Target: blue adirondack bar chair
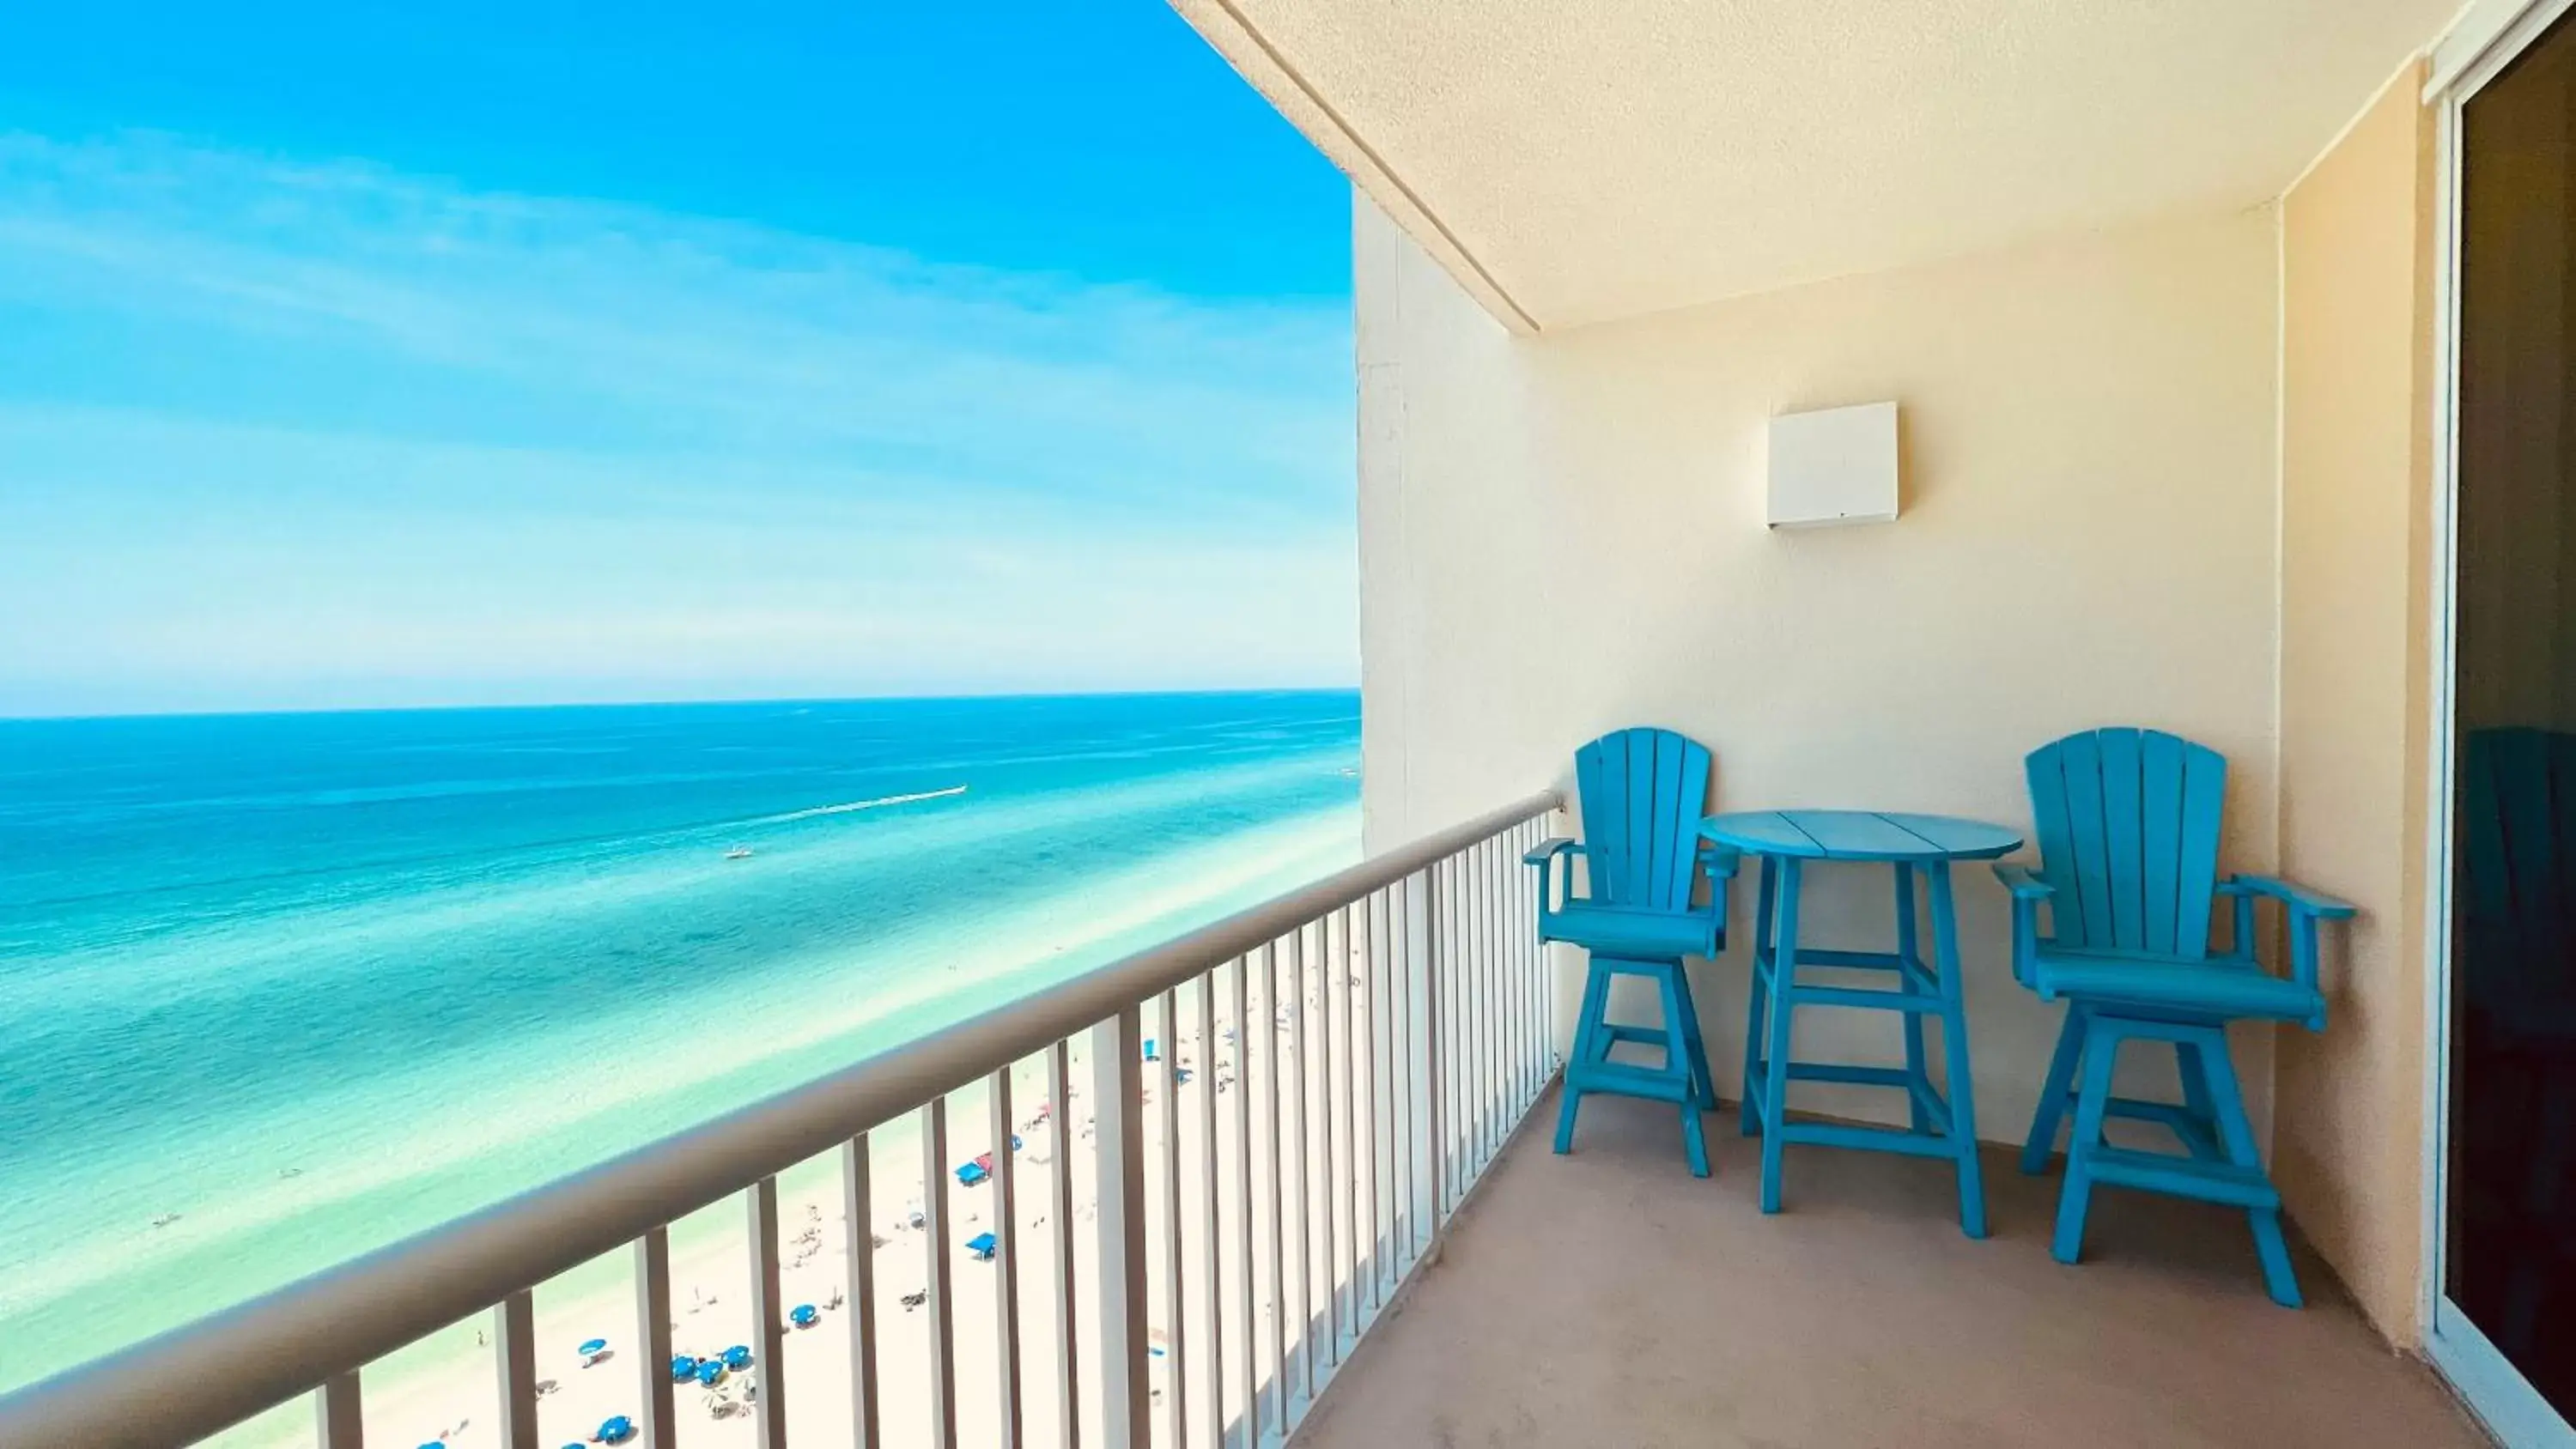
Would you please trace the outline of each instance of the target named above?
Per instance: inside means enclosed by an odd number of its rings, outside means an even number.
[[[1700,1116],[1717,1101],[1683,958],[1714,955],[1724,943],[1727,880],[1736,868],[1733,856],[1699,841],[1696,830],[1707,800],[1711,764],[1707,749],[1669,730],[1634,728],[1604,736],[1579,750],[1576,759],[1584,840],[1546,840],[1523,857],[1540,872],[1538,938],[1583,947],[1590,956],[1571,1060],[1566,1069],[1554,1151],[1569,1153],[1581,1097],[1593,1093],[1639,1096],[1678,1104],[1691,1171],[1705,1178],[1709,1171]],[[1653,980],[1663,1007],[1660,1027],[1612,1023],[1606,1014],[1612,981],[1621,974]],[[1659,1047],[1660,1067],[1613,1060],[1612,1050],[1623,1042]],[[1572,866],[1578,856],[1585,866],[1579,888]],[[1694,903],[1702,877],[1709,881],[1704,900]]]
[[[2260,1161],[2226,1044],[2225,1027],[2237,1020],[2294,1022],[2320,1032],[2326,1003],[2318,985],[2319,922],[2352,916],[2353,905],[2265,876],[2217,876],[2226,761],[2214,751],[2162,732],[2117,727],[2072,735],[2028,755],[2026,769],[2042,863],[2037,871],[2007,863],[1994,868],[2014,899],[2014,971],[2021,984],[2069,1007],[2020,1164],[2027,1174],[2044,1170],[2069,1105],[2075,1116],[2053,1246],[2058,1261],[2078,1261],[2092,1188],[2105,1183],[2239,1206],[2248,1212],[2267,1290],[2275,1301],[2295,1308],[2302,1301],[2279,1222],[2280,1197]],[[2176,1053],[2185,1100],[2177,1105],[2112,1095],[2117,1050],[2130,1040],[2170,1044]],[[2286,977],[2267,973],[2254,954],[2256,900],[2279,901],[2288,913],[2291,961]],[[2161,1124],[2181,1141],[2181,1155],[2114,1147],[2103,1136],[2110,1117]],[[2211,951],[2212,906],[2222,895],[2234,903],[2234,942],[2224,955]],[[2049,906],[2050,935],[2040,934],[2038,907]]]

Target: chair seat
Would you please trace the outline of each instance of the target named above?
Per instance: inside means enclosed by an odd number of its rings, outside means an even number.
[[[2046,993],[2114,1006],[2126,1005],[2221,1019],[2307,1020],[2322,1009],[2321,995],[2313,988],[2264,972],[2256,962],[2239,957],[2187,959],[2147,953],[2063,948],[2043,942],[2035,957],[2038,984]]]
[[[1548,913],[1542,926],[1542,937],[1577,945],[1600,955],[1648,960],[1676,960],[1684,956],[1713,954],[1720,936],[1710,915],[1704,912],[1681,913],[1578,901]]]

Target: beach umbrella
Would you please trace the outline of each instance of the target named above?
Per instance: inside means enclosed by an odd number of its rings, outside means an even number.
[[[696,1376],[700,1367],[700,1361],[695,1356],[686,1354],[675,1354],[670,1363],[670,1375],[673,1382],[684,1382]]]
[[[954,1170],[960,1185],[970,1187],[978,1185],[987,1179],[990,1174],[989,1166],[981,1162],[972,1161],[960,1165]]]
[[[710,1358],[699,1363],[695,1373],[696,1380],[703,1386],[712,1387],[718,1384],[725,1377],[727,1370],[725,1363],[717,1358]]]
[[[630,1417],[619,1415],[605,1420],[601,1425],[595,1437],[598,1442],[613,1445],[622,1443],[634,1436],[635,1427]]]
[[[740,1370],[749,1368],[753,1361],[753,1352],[748,1346],[739,1344],[726,1349],[721,1356],[724,1364],[729,1369]]]
[[[800,1304],[791,1310],[788,1321],[797,1328],[809,1328],[819,1321],[820,1313],[813,1304]]]
[[[583,1341],[578,1347],[577,1352],[586,1364],[595,1360],[608,1349],[608,1342],[603,1338],[594,1338]]]
[[[995,1235],[989,1231],[975,1235],[964,1244],[979,1259],[990,1259],[996,1254],[998,1244]]]

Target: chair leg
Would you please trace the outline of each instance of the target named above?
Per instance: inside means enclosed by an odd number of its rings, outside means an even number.
[[[1793,859],[1782,863],[1777,942],[1772,951],[1772,995],[1762,1101],[1762,1177],[1759,1206],[1765,1214],[1777,1213],[1781,1208],[1783,1135],[1795,999],[1795,969],[1801,871],[1799,862]]]
[[[1563,1076],[1559,1116],[1553,1149],[1559,1156],[1570,1152],[1585,1077],[1596,1056],[1596,1040],[1605,1019],[1607,990],[1612,973],[1596,963],[1588,962],[1585,990],[1579,1011],[1571,1059]]]
[[[1755,965],[1748,973],[1747,1029],[1743,1057],[1743,1079],[1739,1107],[1739,1135],[1752,1136],[1760,1129],[1755,1083],[1763,1069],[1761,1052],[1764,1044],[1766,992],[1758,962],[1762,953],[1771,949],[1775,908],[1777,861],[1769,856],[1762,859],[1757,896],[1757,919],[1753,941]]]
[[[2209,1042],[2192,1054],[2197,1057],[2229,1161],[2236,1166],[2261,1171],[2261,1163],[2222,1031],[2212,1027]],[[2273,1300],[2285,1307],[2299,1308],[2303,1302],[2276,1208],[2255,1208],[2247,1211],[2267,1291]]]
[[[1941,859],[1928,866],[1928,889],[1940,986],[1944,1004],[1942,1013],[1947,1103],[1956,1164],[1962,1232],[1972,1239],[1983,1239],[1989,1232],[1976,1125],[1972,1060],[1964,1009],[1962,969],[1958,947],[1949,862]],[[1908,1024],[1919,1023],[1919,1016],[1908,1013]]]
[[[1675,961],[1656,972],[1662,998],[1668,1065],[1678,1068],[1685,1079],[1682,1102],[1678,1103],[1688,1163],[1694,1176],[1704,1178],[1710,1173],[1702,1127],[1703,1098],[1697,1085],[1696,1068],[1690,1064],[1691,1052],[1687,1033],[1684,999],[1679,981],[1683,967]]]
[[[2092,1185],[2092,1157],[2102,1138],[2120,1037],[2115,1023],[2087,1015],[2081,1049],[2083,1073],[2051,1252],[2059,1263],[2079,1262]]]
[[[2020,1158],[2020,1170],[2027,1175],[2037,1175],[2045,1171],[2069,1100],[2073,1093],[2085,1035],[2085,1013],[2082,1007],[2069,1003],[2030,1130]]]
[[[1684,1038],[1693,1075],[1693,1085],[1699,1097],[1701,1111],[1713,1110],[1718,1104],[1695,1000],[1688,977],[1686,963],[1675,966],[1675,980],[1679,999]]]

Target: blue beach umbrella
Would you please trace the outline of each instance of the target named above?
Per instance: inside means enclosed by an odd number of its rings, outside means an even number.
[[[727,1371],[726,1365],[719,1358],[709,1358],[699,1363],[695,1371],[696,1380],[703,1386],[712,1387],[720,1383],[726,1375]]]
[[[990,1232],[976,1234],[964,1244],[979,1259],[990,1259],[995,1255],[998,1246],[996,1236]]]
[[[791,1310],[788,1321],[797,1328],[809,1328],[818,1322],[820,1317],[819,1311],[813,1304],[800,1304]]]
[[[670,1375],[673,1382],[684,1382],[696,1376],[700,1367],[700,1362],[694,1355],[676,1354],[670,1362]]]
[[[620,1414],[603,1421],[595,1437],[598,1442],[613,1445],[622,1443],[635,1435],[635,1426],[629,1417]]]
[[[753,1352],[747,1345],[737,1345],[727,1348],[720,1357],[726,1367],[733,1370],[749,1369],[753,1362]]]
[[[586,1363],[595,1359],[607,1350],[608,1344],[604,1338],[593,1338],[584,1341],[578,1346],[577,1353]]]

